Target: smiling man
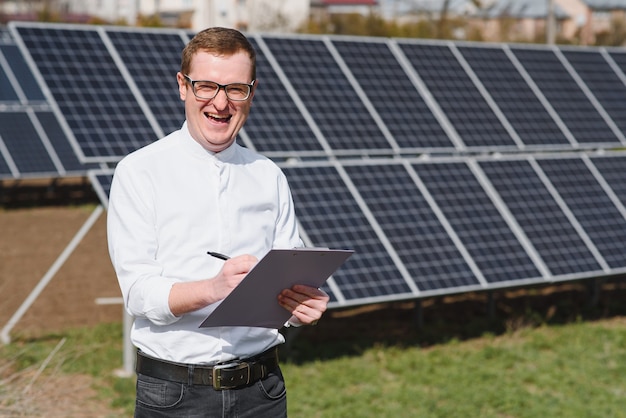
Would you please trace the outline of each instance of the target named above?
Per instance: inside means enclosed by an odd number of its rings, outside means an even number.
[[[136,417],[286,417],[286,390],[278,362],[277,347],[285,338],[275,329],[240,327],[199,328],[200,323],[240,282],[260,258],[273,248],[291,248],[303,245],[298,233],[291,194],[284,174],[272,161],[238,145],[235,141],[249,114],[257,85],[255,51],[244,35],[234,29],[210,28],[197,34],[184,48],[180,72],[176,75],[180,97],[184,101],[186,120],[181,129],[125,157],[116,168],[110,192],[108,214],[108,239],[110,256],[117,275],[127,312],[135,318],[130,337],[137,348],[137,372]],[[278,303],[293,314],[286,326],[315,324],[326,309],[329,298],[323,291],[307,286],[296,285],[277,296]],[[208,256],[207,250],[231,255],[225,260]]]
[[[193,55],[189,61],[183,61],[183,66],[177,76],[181,100],[185,101],[185,110],[188,126],[191,136],[210,152],[221,152],[232,144],[237,134],[244,124],[250,111],[255,87],[255,70],[253,62],[248,53],[241,51],[228,56],[214,54],[201,49]],[[218,84],[214,81],[205,81],[222,79],[223,84]],[[218,94],[221,90],[225,90],[225,94]],[[188,95],[193,96],[188,101]],[[228,96],[234,96],[232,101]]]

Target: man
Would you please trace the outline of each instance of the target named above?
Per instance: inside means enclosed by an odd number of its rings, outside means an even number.
[[[212,416],[273,417],[286,416],[286,394],[275,347],[285,340],[276,329],[240,327],[199,328],[200,323],[237,285],[260,258],[271,249],[303,246],[298,234],[291,194],[285,177],[278,167],[268,159],[237,145],[234,140],[247,119],[257,85],[255,51],[247,39],[237,30],[211,27],[197,34],[183,50],[181,68],[177,76],[180,98],[184,101],[186,120],[181,129],[125,157],[117,166],[110,193],[108,213],[108,235],[109,249],[128,313],[135,318],[130,337],[138,350],[137,375],[136,417],[208,417]],[[292,313],[288,326],[315,324],[326,309],[329,296],[319,289],[298,285],[283,291],[277,298],[279,304]],[[231,258],[224,260],[207,255],[208,251],[228,254]]]

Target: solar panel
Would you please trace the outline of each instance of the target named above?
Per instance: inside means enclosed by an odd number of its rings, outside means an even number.
[[[603,178],[624,207],[626,207],[626,156],[594,156],[591,160]]]
[[[3,141],[2,137],[0,137],[0,178],[8,178],[18,176],[17,169],[11,166],[12,162],[12,158],[9,153]]]
[[[541,279],[541,275],[537,267],[509,226],[467,164],[459,162],[451,163],[413,164],[415,170],[432,195],[438,206],[450,223],[461,241],[482,273],[486,281],[491,284],[504,281],[513,282],[518,280]]]
[[[256,150],[269,156],[291,154],[296,153],[300,155],[326,155],[323,146],[317,138],[289,92],[265,55],[263,48],[255,38],[250,38],[257,52],[257,79],[259,83],[254,96],[253,109],[245,126],[245,130]]]
[[[94,189],[102,204],[106,208],[108,208],[108,203],[110,190],[113,178],[114,170],[112,169],[106,169],[104,170],[91,170],[87,173],[91,183]]]
[[[459,50],[513,127],[525,145],[537,148],[555,148],[559,147],[571,148],[569,141],[510,59],[502,47],[495,47],[459,46]]]
[[[32,73],[28,67],[19,49],[16,45],[0,45],[0,54],[3,56],[8,68],[0,74],[0,79],[9,80],[5,72],[10,71],[12,76],[16,78],[18,88],[23,92],[25,101],[44,101],[45,97]],[[9,81],[9,85],[1,84],[0,95],[0,100],[15,100],[19,102],[20,98],[15,91],[14,86]],[[8,99],[4,98],[6,93],[10,91],[13,92],[13,97]]]
[[[43,129],[43,134],[54,150],[48,150],[49,155],[52,154],[59,159],[60,166],[64,169],[60,174],[65,175],[77,174],[84,175],[88,169],[96,167],[96,163],[81,163],[78,159],[76,152],[72,147],[57,118],[52,111],[42,111],[34,113]]]
[[[408,297],[414,295],[411,289],[373,227],[336,169],[330,165],[318,167],[285,167],[284,170],[291,185],[297,216],[302,228],[314,246],[355,249],[355,253],[334,276],[335,281],[341,291],[341,295],[334,295],[348,301],[383,300],[393,297]]]
[[[622,100],[626,92],[626,52],[616,49],[503,45],[349,37],[255,34],[250,39],[257,50],[259,83],[249,120],[241,134],[242,144],[276,159],[290,182],[302,235],[307,245],[353,249],[357,251],[325,286],[334,307],[626,273],[626,169],[626,154],[616,151],[591,155],[587,148],[623,147],[626,110]],[[115,162],[128,153],[180,127],[185,114],[176,83],[182,46],[194,34],[183,30],[80,26],[11,22],[11,37],[0,37],[0,178],[88,174],[100,199],[107,206],[113,169],[91,170]]]
[[[340,54],[352,73],[400,147],[409,150],[420,149],[420,150],[453,148],[454,144],[450,140],[438,121],[394,55],[387,43],[368,41],[350,41],[334,40],[333,44]]]
[[[624,251],[624,242],[626,242],[626,218],[612,202],[606,192],[583,161],[577,158],[570,159],[538,160],[539,164],[572,212],[610,268],[615,269],[624,269],[626,265],[626,251]]]
[[[164,33],[155,31],[119,30],[109,29],[105,32],[110,39],[142,96],[146,101],[161,129],[159,136],[168,134],[180,128],[184,120],[184,106],[179,96],[176,74],[180,70],[181,58],[181,52],[187,41],[182,38],[179,32],[168,32]],[[148,139],[154,137],[150,134]]]
[[[398,42],[402,50],[430,92],[439,104],[467,147],[513,148],[517,148],[516,144],[487,103],[471,79],[448,46],[410,43]]]
[[[0,102],[19,102],[20,100],[18,95],[11,81],[8,76],[7,72],[3,70],[4,71],[0,71]],[[4,45],[0,45],[0,64],[0,68],[8,64],[9,60],[5,58],[8,54],[6,53],[8,47]]]
[[[607,114],[605,118],[609,120],[609,124],[615,124],[621,131],[616,134],[622,137],[622,142],[626,143],[623,137],[626,132],[626,102],[623,97],[626,97],[626,86],[599,51],[595,50],[562,49],[562,53],[575,70],[577,75],[581,78]]]
[[[539,254],[552,275],[572,275],[578,273],[587,273],[602,274],[601,266],[560,207],[529,161],[525,160],[515,160],[511,161],[489,161],[481,162],[480,166]]]
[[[81,161],[114,161],[155,139],[156,135],[119,69],[110,54],[97,29],[86,27],[68,29],[33,24],[26,26],[13,25],[47,85],[62,114],[72,131],[82,155],[78,155]]]
[[[534,82],[558,114],[580,145],[592,145],[596,146],[600,144],[614,145],[619,144],[619,140],[615,135],[561,62],[551,50],[536,48],[511,47],[511,50],[531,77]]]
[[[331,54],[322,39],[296,39],[264,37],[266,43],[295,90],[333,150],[339,154],[353,154],[365,151],[391,151],[391,145],[382,132]]]
[[[0,173],[1,178],[64,176],[74,174],[83,175],[89,167],[80,163],[53,111],[51,106],[17,46],[12,43],[0,44],[0,112],[6,124],[1,129],[3,137],[2,141],[4,149]]]
[[[0,112],[0,137],[8,150],[17,169],[20,174],[47,173],[52,176],[56,175],[58,170],[40,139],[38,134],[28,114],[24,112]]]
[[[607,51],[605,56],[608,56],[607,60],[613,60],[616,66],[616,72],[620,71],[622,75],[626,74],[626,54],[623,50],[618,48],[619,49],[612,49]]]
[[[448,288],[481,287],[480,283],[463,256],[408,172],[403,164],[346,165],[345,169],[393,247],[398,256],[421,291],[441,291]]]

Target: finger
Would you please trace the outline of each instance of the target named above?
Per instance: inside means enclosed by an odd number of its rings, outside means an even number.
[[[327,309],[327,301],[322,299],[317,299],[309,298],[299,293],[291,292],[290,290],[286,290],[280,294],[278,299],[281,306],[298,318],[302,322],[308,324],[314,321],[317,321]]]
[[[301,302],[310,299],[314,300],[318,300],[326,304],[329,302],[330,298],[327,293],[320,289],[309,286],[299,285],[295,285],[290,289],[286,289],[284,292],[285,295]]]
[[[236,274],[244,274],[250,271],[252,268],[259,260],[255,257],[247,254],[231,258],[224,263],[222,269],[229,274],[235,275]]]
[[[310,325],[318,322],[322,315],[321,310],[313,309],[305,305],[298,305],[295,310],[291,312],[294,317],[302,324]]]
[[[299,305],[303,305],[319,309],[326,306],[327,302],[322,295],[315,296],[311,296],[300,292],[295,292],[290,289],[286,289],[279,295],[279,299],[286,305],[292,309],[294,309]]]

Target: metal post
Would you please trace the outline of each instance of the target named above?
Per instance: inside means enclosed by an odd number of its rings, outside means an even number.
[[[423,329],[424,323],[424,318],[422,302],[419,298],[418,300],[415,300],[415,303],[414,308],[415,314],[414,316],[416,328],[419,330]]]
[[[546,42],[548,45],[552,45],[555,43],[555,39],[556,35],[555,36],[556,29],[554,7],[554,0],[547,0],[546,26]]]

